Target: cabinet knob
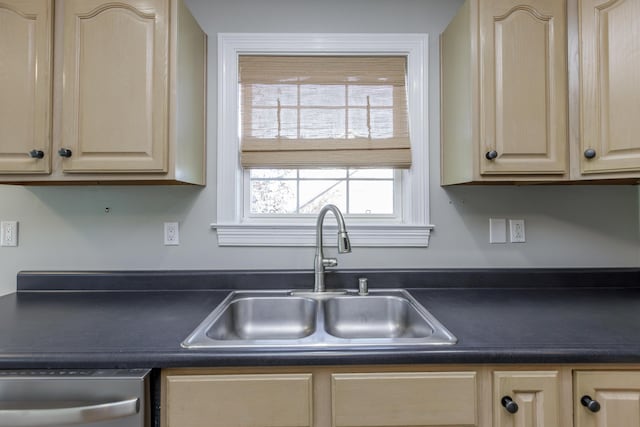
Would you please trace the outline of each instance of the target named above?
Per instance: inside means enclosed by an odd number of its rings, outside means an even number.
[[[501,402],[502,405],[506,410],[508,412],[511,414],[515,414],[518,410],[519,408],[516,402],[513,401],[511,397],[507,396],[503,396],[505,397],[502,397]]]
[[[489,151],[485,154],[486,159],[491,160],[497,159],[498,155],[497,151],[493,150]]]
[[[586,395],[582,397],[580,401],[582,405],[586,407],[589,411],[594,412],[594,413],[599,411],[601,407],[598,401],[594,400],[590,397],[590,396]]]
[[[40,159],[44,158],[45,153],[41,150],[38,150],[34,149],[29,152],[29,156],[32,158],[36,159]]]
[[[72,156],[72,152],[70,149],[62,148],[58,151],[58,154],[62,157],[68,158]]]
[[[596,157],[596,151],[593,149],[589,148],[584,151],[584,157],[588,159],[592,159]]]

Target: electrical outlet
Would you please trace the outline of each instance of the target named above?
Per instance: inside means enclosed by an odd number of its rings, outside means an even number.
[[[0,246],[14,247],[18,245],[18,221],[2,221],[0,224]]]
[[[506,243],[506,219],[502,219],[490,218],[489,223],[490,230],[489,231],[489,243]]]
[[[509,219],[510,233],[510,241],[513,243],[525,243],[525,226],[524,219]]]
[[[164,245],[180,245],[179,236],[179,222],[165,222],[164,225]]]

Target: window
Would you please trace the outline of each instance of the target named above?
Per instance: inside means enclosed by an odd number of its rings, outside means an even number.
[[[211,226],[217,230],[219,245],[274,246],[299,246],[315,244],[315,211],[327,202],[337,204],[345,214],[353,246],[427,246],[431,226],[428,222],[427,36],[410,34],[219,34],[218,168],[218,221]],[[363,62],[381,59],[380,63],[402,63],[406,70],[407,87],[405,104],[409,108],[404,117],[392,114],[393,85],[339,82],[320,87],[312,79],[303,84],[277,85],[263,81],[268,64],[300,57],[323,63]],[[346,150],[332,139],[355,139],[371,153],[371,144],[383,142],[376,147],[387,151],[376,160],[369,158],[360,165],[341,166],[333,161],[330,169],[309,169],[296,143],[323,141],[311,150],[325,149],[327,145],[336,144],[340,156]],[[315,151],[311,155],[318,159],[338,155]],[[243,88],[238,79],[252,78],[250,89]],[[282,145],[293,146],[293,155],[282,155]],[[391,125],[378,125],[392,117],[401,117]],[[402,154],[397,149],[397,140],[406,141]],[[269,143],[278,147],[275,154],[269,155]],[[271,156],[276,162],[258,163]],[[266,139],[267,153],[261,152]],[[250,153],[258,145],[258,155]],[[249,121],[243,122],[241,111]],[[390,158],[402,160],[389,163]],[[389,149],[393,138],[396,145]],[[369,64],[360,68],[371,69]]]

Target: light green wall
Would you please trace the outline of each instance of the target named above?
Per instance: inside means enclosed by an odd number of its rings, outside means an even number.
[[[353,253],[339,256],[341,268],[504,267],[640,267],[640,190],[634,186],[472,187],[440,188],[439,183],[439,115],[438,36],[462,2],[451,0],[248,0],[186,0],[209,37],[208,144],[208,183],[205,188],[173,187],[24,187],[0,186],[0,220],[20,220],[20,247],[0,249],[0,294],[15,291],[15,275],[20,270],[47,269],[93,270],[132,269],[312,269],[313,248],[219,248],[209,224],[215,221],[216,201],[217,41],[216,32],[418,32],[430,34],[430,112],[431,222],[436,226],[429,249],[377,249],[355,248]],[[525,218],[527,244],[488,245],[488,217]],[[165,247],[161,242],[164,221],[180,221],[181,247]]]

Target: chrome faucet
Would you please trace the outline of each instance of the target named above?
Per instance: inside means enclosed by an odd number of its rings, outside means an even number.
[[[316,250],[314,262],[314,271],[315,277],[314,288],[314,292],[324,292],[325,288],[324,277],[325,267],[334,267],[338,264],[336,258],[325,258],[323,250],[323,222],[327,212],[330,211],[334,214],[338,224],[338,253],[347,253],[351,252],[351,244],[347,232],[343,216],[339,209],[334,204],[328,204],[321,209],[318,215],[316,227]]]

